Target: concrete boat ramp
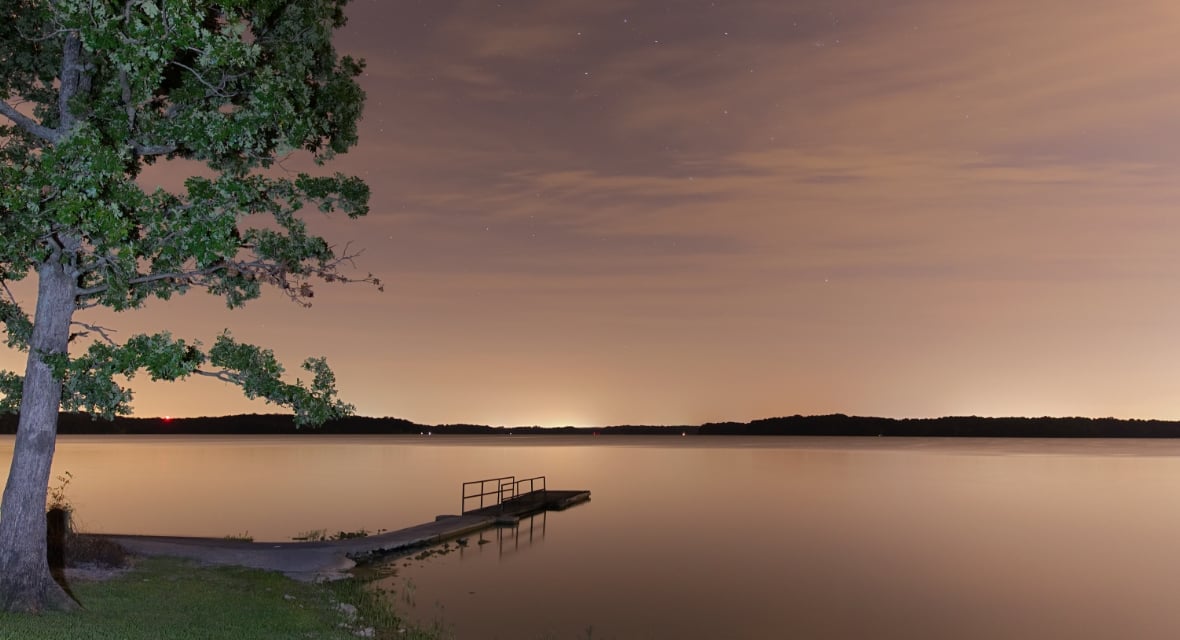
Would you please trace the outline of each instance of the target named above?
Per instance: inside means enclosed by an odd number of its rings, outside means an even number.
[[[522,518],[544,511],[559,510],[590,500],[590,491],[534,489],[523,493],[503,489],[501,485],[494,492],[468,494],[465,482],[463,514],[439,516],[436,520],[395,531],[355,538],[308,542],[252,542],[214,538],[96,534],[118,543],[130,552],[140,555],[181,557],[212,564],[241,566],[281,572],[296,579],[312,581],[339,578],[360,562],[439,543],[496,526],[513,526]],[[466,507],[480,497],[480,506]],[[482,504],[490,495],[492,504]]]

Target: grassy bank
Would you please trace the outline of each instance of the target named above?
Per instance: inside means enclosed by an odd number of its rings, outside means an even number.
[[[0,640],[220,640],[228,637],[237,640],[343,640],[361,637],[389,638],[437,638],[433,635],[403,628],[382,597],[367,590],[355,579],[325,584],[299,583],[276,573],[231,567],[205,567],[174,559],[149,558],[139,560],[132,571],[104,582],[74,582],[70,588],[85,610],[79,613],[31,616],[0,613]]]

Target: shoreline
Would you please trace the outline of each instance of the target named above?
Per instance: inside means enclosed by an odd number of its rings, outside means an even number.
[[[1073,417],[999,417],[955,416],[932,418],[896,418],[853,416],[841,414],[775,417],[743,422],[711,422],[698,425],[618,425],[595,427],[492,426],[469,424],[422,425],[398,418],[378,418],[355,416],[329,422],[318,428],[296,428],[292,416],[279,414],[246,414],[215,417],[183,418],[148,418],[118,417],[113,420],[92,419],[88,414],[61,413],[57,432],[61,435],[297,435],[304,438],[322,435],[442,435],[501,436],[522,435],[573,436],[791,436],[1055,438],[1180,438],[1180,421],[1171,420]],[[17,415],[0,415],[0,434],[15,434]]]
[[[257,542],[207,537],[137,535],[131,534],[87,533],[78,535],[107,539],[120,545],[130,553],[138,556],[183,558],[211,565],[236,566],[279,572],[298,581],[312,582],[345,578],[350,570],[358,565],[357,558],[367,559],[397,554],[440,543],[495,525],[495,519],[489,516],[442,516],[433,522],[420,524],[395,531],[355,538],[304,542]]]

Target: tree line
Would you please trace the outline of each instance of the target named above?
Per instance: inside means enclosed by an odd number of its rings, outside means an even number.
[[[493,426],[474,424],[451,424],[429,425],[393,417],[348,416],[328,421],[316,429],[302,428],[291,414],[245,414],[225,416],[165,419],[116,416],[111,419],[97,418],[84,413],[62,413],[59,419],[59,433],[76,435],[125,434],[204,434],[229,435],[306,434],[372,435],[387,434],[477,435],[709,435],[821,436],[1108,438],[1180,438],[1180,421],[1074,417],[990,417],[964,416],[906,419],[858,416],[840,414],[776,417],[744,422],[715,422],[698,425],[617,425],[598,427]],[[0,434],[14,434],[18,425],[16,415],[1,415]]]
[[[697,433],[704,435],[784,435],[807,436],[994,437],[1081,438],[1180,438],[1180,421],[1074,417],[990,417],[968,416],[900,419],[829,414],[830,415],[776,417],[745,422],[722,422],[702,424]]]

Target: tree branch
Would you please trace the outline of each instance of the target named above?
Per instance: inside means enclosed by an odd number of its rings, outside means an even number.
[[[119,71],[118,78],[121,90],[121,96],[128,123],[128,131],[135,132],[137,119],[137,106],[134,102],[133,94],[126,71]],[[160,145],[145,145],[133,140],[130,147],[139,156],[148,156],[165,155],[175,152],[179,146],[174,144]],[[130,11],[130,1],[125,8],[125,20],[128,19],[126,13]]]
[[[220,86],[216,86],[206,79],[195,69],[178,61],[174,60],[168,63],[188,71],[203,85],[209,89],[210,95],[222,98],[229,98],[233,95],[224,92],[225,83],[226,84],[224,76]]]
[[[16,108],[4,101],[0,100],[0,114],[5,116],[25,131],[38,138],[48,142],[55,143],[59,141],[61,134],[58,130],[43,126],[35,120],[19,112]]]
[[[216,379],[227,383],[241,385],[246,381],[245,376],[225,370],[209,371],[203,370],[198,368],[193,370],[193,374]]]
[[[58,99],[59,118],[61,131],[68,132],[72,129],[77,119],[70,107],[69,102],[80,92],[84,89],[82,44],[81,39],[77,32],[68,32],[63,45],[63,54],[60,75],[60,83]]]
[[[303,265],[302,271],[295,272],[274,261],[260,258],[251,260],[247,259],[226,260],[201,269],[196,268],[138,275],[126,279],[126,283],[132,287],[139,287],[162,281],[172,281],[189,287],[208,288],[215,285],[214,278],[220,274],[245,275],[252,279],[274,286],[291,300],[306,307],[311,306],[309,300],[315,296],[310,279],[317,278],[330,283],[366,283],[377,287],[379,291],[384,291],[384,284],[370,273],[363,277],[349,277],[338,272],[341,265],[352,264],[361,251],[351,252],[348,244],[341,254],[320,264]],[[106,283],[78,290],[79,308],[91,307],[84,299],[99,296],[111,288]],[[87,268],[86,272],[98,271],[104,262],[112,269],[113,263],[105,258],[97,258],[95,264]],[[245,245],[241,249],[253,248]]]
[[[10,288],[7,280],[0,280],[0,288],[7,297],[8,299],[7,301],[14,304],[18,304],[17,298]]]
[[[128,131],[134,131],[136,122],[136,107],[133,103],[133,96],[131,87],[125,70],[120,70],[118,74],[118,78],[121,90],[121,96],[123,103],[124,110],[127,116],[128,124]]]
[[[71,340],[77,337],[86,337],[92,331],[98,334],[106,342],[113,346],[118,346],[109,333],[115,331],[105,327],[79,321],[72,321],[70,324],[81,327],[83,331],[79,333],[74,333],[70,335]]]

